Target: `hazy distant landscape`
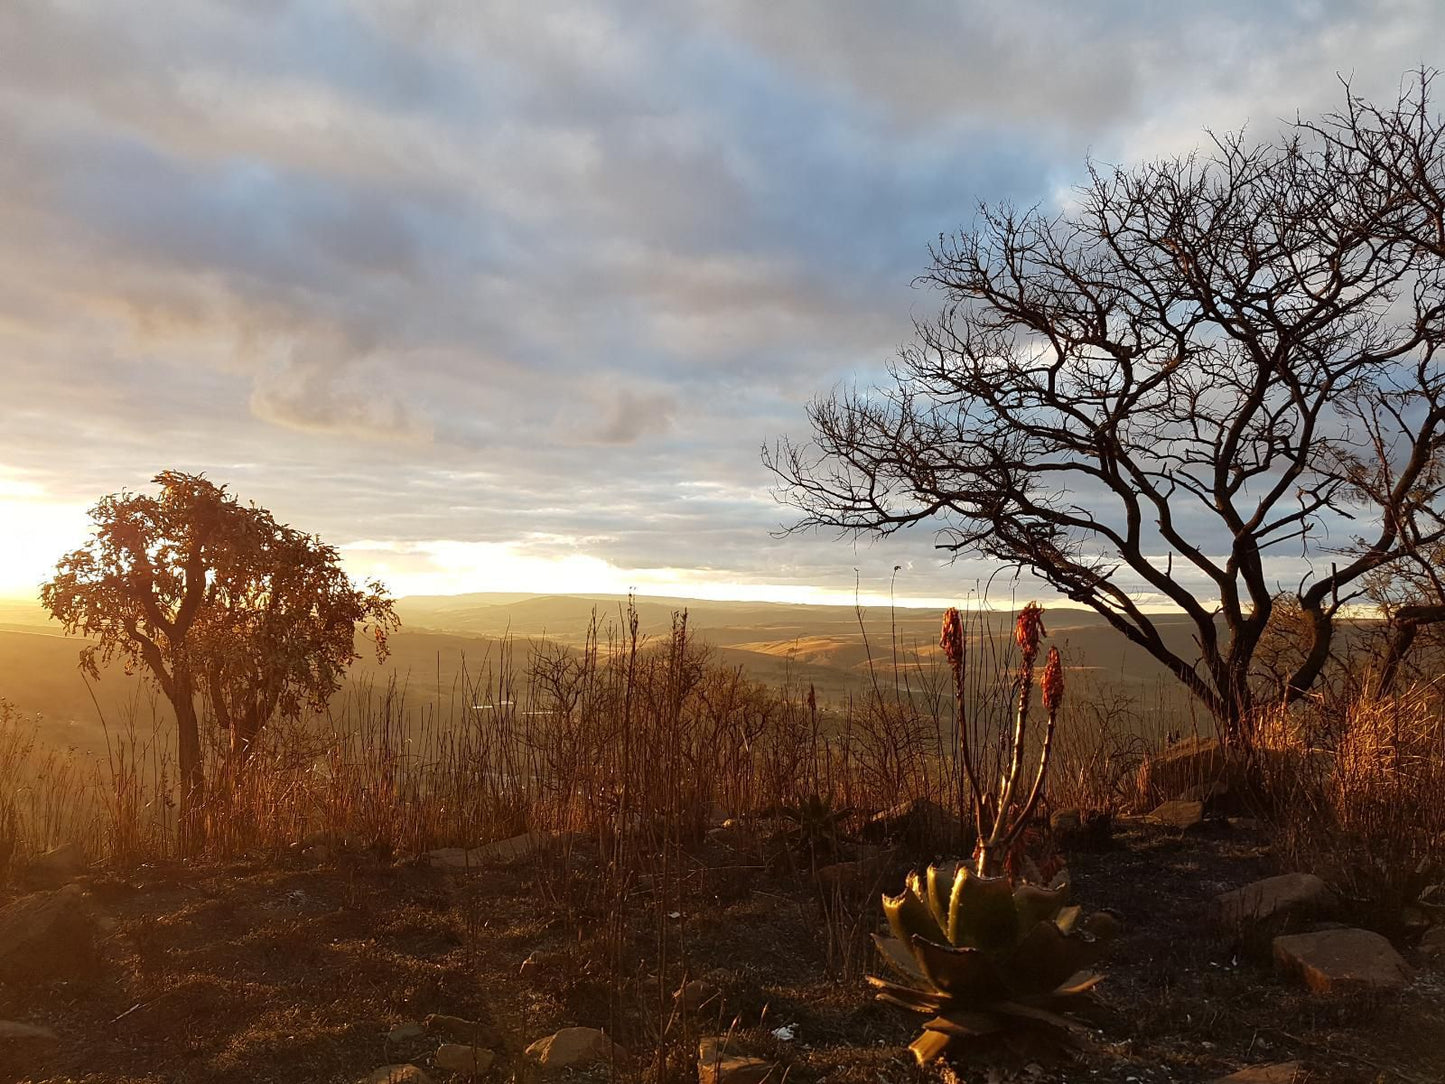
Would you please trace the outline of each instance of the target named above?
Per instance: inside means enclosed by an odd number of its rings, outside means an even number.
[[[644,597],[634,600],[641,636],[654,643],[666,639],[675,615],[686,613],[689,631],[721,667],[738,668],[754,680],[803,692],[813,685],[820,702],[836,704],[866,691],[875,680],[891,691],[896,666],[900,675],[938,667],[939,613],[932,609],[797,605]],[[538,595],[479,593],[463,595],[403,598],[396,607],[404,625],[391,639],[391,656],[381,665],[364,653],[354,666],[340,700],[359,687],[376,688],[395,678],[411,706],[437,705],[444,716],[458,705],[462,672],[475,681],[501,669],[505,656],[518,673],[542,644],[582,650],[594,621],[601,638],[622,636],[627,599],[622,596]],[[116,730],[132,717],[146,731],[157,720],[168,727],[171,709],[144,680],[113,665],[90,688],[76,664],[82,640],[67,636],[36,606],[0,602],[0,672],[6,675],[4,694],[23,715],[36,717],[37,735],[47,745],[101,755],[106,748],[101,716]],[[1156,661],[1124,639],[1095,614],[1078,608],[1050,607],[1045,621],[1073,673],[1117,690],[1141,706],[1186,713],[1187,704]],[[1160,624],[1183,651],[1190,641],[1185,621],[1161,617]],[[1007,634],[1013,614],[1002,610],[982,618],[994,635]]]

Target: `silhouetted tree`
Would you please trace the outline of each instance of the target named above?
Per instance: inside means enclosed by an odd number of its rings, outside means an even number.
[[[1036,572],[1069,599],[1088,605],[1169,669],[1217,718],[1227,738],[1248,743],[1256,679],[1252,663],[1282,586],[1266,559],[1283,553],[1307,558],[1309,571],[1285,591],[1298,607],[1304,650],[1282,684],[1287,701],[1304,696],[1325,668],[1341,608],[1359,597],[1367,574],[1410,559],[1441,539],[1445,386],[1438,355],[1445,328],[1445,136],[1430,106],[1431,72],[1420,72],[1389,108],[1375,108],[1347,88],[1344,112],[1293,124],[1278,142],[1214,136],[1207,151],[1130,168],[1089,168],[1089,181],[1063,213],[984,206],[972,229],[933,245],[925,281],[943,291],[945,306],[892,367],[886,388],[837,392],[810,405],[813,441],[763,450],[783,498],[803,511],[795,525],[887,534],[926,520],[941,524],[940,548],[979,554]],[[1118,576],[1124,569],[1146,592],[1192,619],[1199,658],[1186,657],[1167,645],[1149,611]]]
[[[235,765],[244,763],[262,726],[278,712],[297,713],[305,702],[319,709],[338,687],[345,670],[356,657],[355,628],[362,623],[372,635],[379,658],[386,656],[388,632],[397,627],[391,601],[378,583],[354,587],[340,567],[336,549],[277,521],[264,508],[241,505],[222,488],[199,476],[169,471],[157,475],[158,496],[124,492],[102,498],[91,511],[95,531],[86,545],[60,559],[54,577],[41,587],[41,601],[66,630],[95,640],[81,651],[81,668],[99,679],[99,664],[120,657],[129,673],[140,669],[161,689],[177,715],[183,827],[204,781],[196,695],[204,694],[220,726],[228,728]]]

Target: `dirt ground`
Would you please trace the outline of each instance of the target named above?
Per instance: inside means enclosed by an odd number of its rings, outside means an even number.
[[[564,1025],[599,1026],[636,1056],[621,1076],[664,1084],[695,1081],[697,1039],[729,1030],[793,1081],[874,1084],[937,1079],[914,1068],[907,1048],[919,1019],[871,999],[861,979],[879,886],[895,890],[909,857],[897,854],[875,880],[824,895],[800,858],[746,838],[702,840],[657,873],[617,881],[591,846],[529,866],[457,874],[361,855],[295,860],[289,866],[152,867],[85,878],[97,909],[114,920],[104,938],[104,967],[94,981],[0,987],[0,1018],[43,1024],[62,1039],[40,1068],[0,1064],[0,1079],[158,1084],[356,1082],[379,1066],[409,1061],[444,1080],[432,1063],[436,1038],[389,1040],[392,1028],[440,1012],[480,1022],[495,1035],[492,1080],[536,1080],[524,1047]],[[1078,903],[1114,909],[1125,921],[1090,1021],[1099,1029],[1096,1049],[1072,1065],[992,1067],[959,1063],[943,1073],[965,1081],[1204,1082],[1251,1064],[1298,1059],[1316,1082],[1437,1084],[1445,1078],[1445,977],[1422,967],[1406,993],[1376,1000],[1320,998],[1275,976],[1266,956],[1211,927],[1208,903],[1217,892],[1278,871],[1253,833],[1220,829],[1193,836],[1132,823],[1119,829],[1113,849],[1069,856]],[[670,993],[688,978],[701,978],[719,995],[698,1009],[676,1010]],[[584,1076],[608,1079],[605,1066]]]

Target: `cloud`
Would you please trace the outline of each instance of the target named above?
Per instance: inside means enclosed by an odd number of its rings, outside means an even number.
[[[855,567],[879,584],[902,562],[899,590],[934,597],[987,574],[988,567],[943,564],[927,530],[878,544],[772,537],[789,513],[772,502],[756,448],[784,431],[799,432],[805,400],[843,381],[872,379],[938,299],[910,288],[931,239],[968,221],[977,199],[1050,203],[1079,178],[1085,154],[1121,159],[1195,144],[1204,126],[1268,128],[1276,118],[1338,101],[1335,72],[1351,72],[1369,93],[1390,93],[1406,68],[1439,60],[1443,15],[1430,2],[1196,5],[810,2],[769,6],[691,3],[196,3],[146,19],[132,5],[11,0],[0,12],[0,463],[66,507],[145,480],[165,466],[204,471],[329,540],[512,546],[536,537],[587,538],[582,555],[616,569],[693,569],[697,579],[852,588]]]

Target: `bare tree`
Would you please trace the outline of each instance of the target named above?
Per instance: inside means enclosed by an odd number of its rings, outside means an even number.
[[[939,547],[994,558],[1037,573],[1068,598],[1087,605],[1168,668],[1215,716],[1228,740],[1249,743],[1255,654],[1281,589],[1297,600],[1308,642],[1283,691],[1297,700],[1320,679],[1343,606],[1359,597],[1363,578],[1443,538],[1441,448],[1445,441],[1445,376],[1437,359],[1445,329],[1442,125],[1430,111],[1430,72],[1420,72],[1388,110],[1371,107],[1349,91],[1344,112],[1292,125],[1276,142],[1217,136],[1199,153],[1128,168],[1091,168],[1073,206],[1062,213],[983,206],[972,228],[930,247],[931,267],[920,279],[944,293],[942,312],[890,368],[890,385],[835,393],[810,404],[813,441],[764,449],[764,462],[780,477],[779,496],[803,512],[794,527],[888,534],[925,520],[940,525]],[[1140,591],[1192,618],[1197,658],[1167,645]],[[1302,558],[1284,589],[1275,556]]]

